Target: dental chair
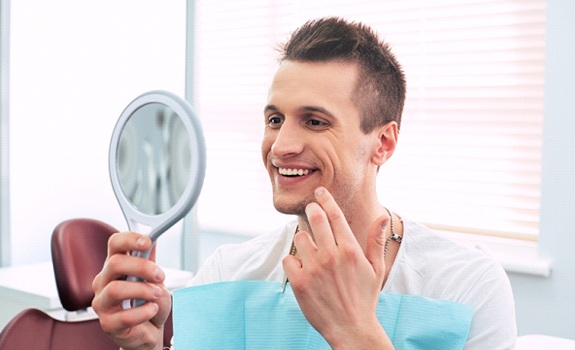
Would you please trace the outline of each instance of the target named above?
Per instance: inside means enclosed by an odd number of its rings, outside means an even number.
[[[45,350],[97,350],[118,349],[118,347],[102,330],[96,315],[90,308],[94,294],[91,287],[93,279],[100,271],[107,257],[107,243],[110,236],[118,230],[107,224],[94,219],[72,219],[61,223],[54,229],[51,240],[52,260],[58,293],[62,305],[67,312],[64,320],[57,319],[37,309],[26,309],[14,317],[5,327],[0,334],[0,350],[26,349]],[[172,332],[171,316],[165,327],[164,342],[169,347]]]

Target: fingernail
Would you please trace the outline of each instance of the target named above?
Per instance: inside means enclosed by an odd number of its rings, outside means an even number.
[[[159,305],[155,303],[151,303],[154,310],[154,312],[158,312],[159,310]]]
[[[325,188],[321,187],[317,187],[315,191],[315,195],[319,197],[320,196],[322,196],[325,192]]]
[[[154,273],[155,280],[158,281],[158,282],[163,280],[165,276],[163,271],[159,268],[156,268],[155,272]]]
[[[158,298],[162,296],[163,292],[161,288],[157,286],[153,286],[153,296],[156,298]]]
[[[146,238],[144,237],[140,237],[136,242],[137,247],[144,247],[146,243]]]

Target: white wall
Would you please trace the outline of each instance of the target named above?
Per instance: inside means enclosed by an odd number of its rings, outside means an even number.
[[[575,339],[575,45],[575,2],[571,0],[547,0],[545,101],[541,217],[541,226],[539,246],[541,256],[552,261],[552,275],[548,278],[542,278],[513,274],[510,277],[515,295],[519,330],[520,334],[541,333]]]
[[[37,1],[33,0],[11,1],[10,75],[10,165],[10,265],[17,265],[50,260],[50,236],[53,228],[61,221],[77,217],[88,217],[103,220],[124,231],[127,227],[114,196],[108,174],[108,150],[113,128],[121,112],[132,99],[145,91],[159,89],[169,90],[183,97],[185,85],[186,0],[125,1],[105,0],[80,1],[72,0]],[[171,261],[163,265],[180,266],[179,249],[172,249],[164,254],[158,254]],[[178,246],[179,240],[177,236],[162,246],[168,248]]]

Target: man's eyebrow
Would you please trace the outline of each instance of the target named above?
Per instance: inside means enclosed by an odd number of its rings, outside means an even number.
[[[328,116],[333,117],[333,114],[326,109],[322,107],[318,106],[304,106],[298,109],[299,113],[307,113],[318,112],[324,114]],[[269,104],[264,107],[264,113],[271,111],[274,112],[280,111],[278,107],[272,104]]]
[[[324,114],[330,117],[334,117],[334,116],[331,112],[324,108],[319,106],[304,106],[299,109],[300,112],[303,113],[318,112],[322,114]]]
[[[274,105],[269,104],[264,107],[264,113],[270,111],[272,111],[276,112],[280,110]]]

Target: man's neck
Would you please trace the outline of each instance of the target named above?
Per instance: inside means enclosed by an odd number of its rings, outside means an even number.
[[[356,210],[355,213],[346,215],[346,219],[351,230],[365,253],[365,246],[368,233],[370,228],[375,221],[380,217],[387,214],[386,210],[378,204],[370,209],[372,210],[366,209]],[[304,216],[298,216],[298,230],[309,232],[313,236],[313,231],[310,226],[308,219]],[[389,228],[386,237],[389,236]]]

